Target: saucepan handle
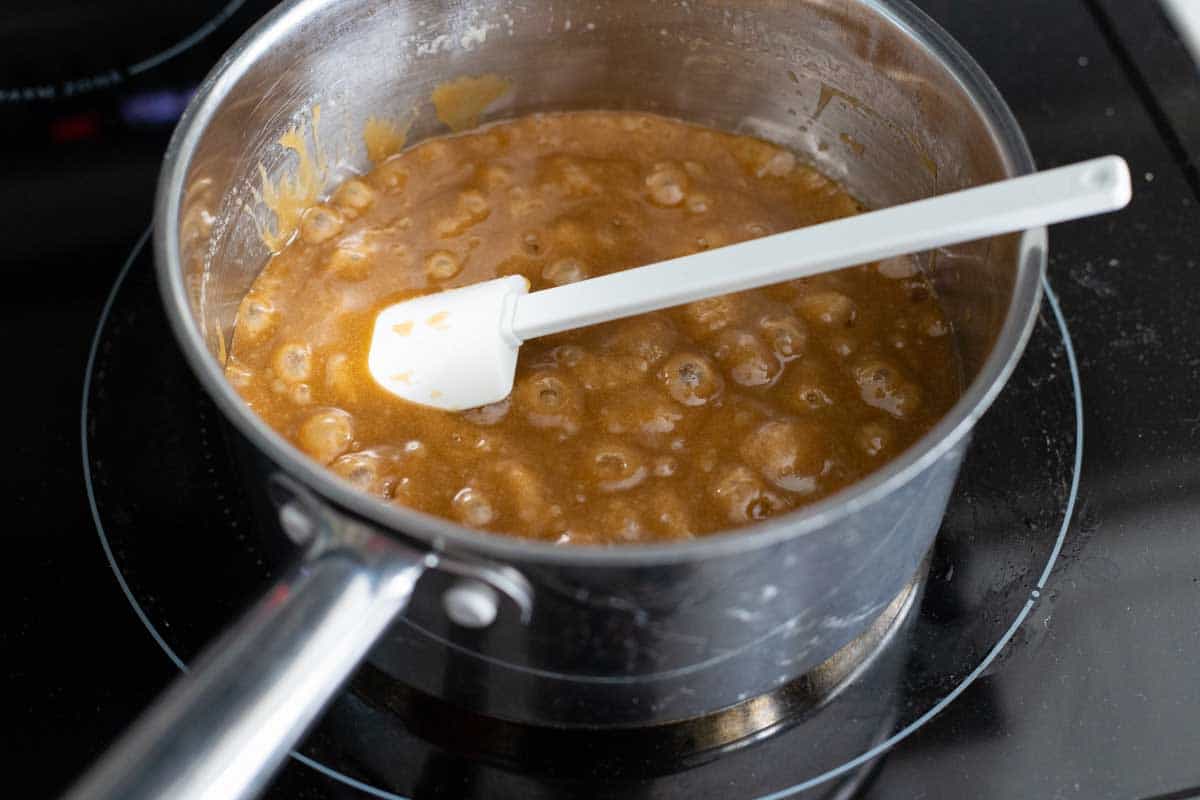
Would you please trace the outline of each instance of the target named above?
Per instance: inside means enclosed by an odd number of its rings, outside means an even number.
[[[68,793],[69,800],[137,800],[153,798],[231,800],[255,796],[395,616],[404,608],[427,561],[423,554],[377,538],[312,557],[269,591],[232,629],[206,650],[189,673],[177,681],[137,723]]]

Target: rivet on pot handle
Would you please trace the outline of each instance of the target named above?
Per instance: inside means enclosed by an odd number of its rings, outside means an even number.
[[[228,631],[204,651],[188,674],[178,680],[68,793],[65,800],[147,800],[151,798],[236,800],[255,796],[390,623],[407,606],[419,576],[427,569],[438,569],[482,583],[512,599],[525,623],[532,614],[532,588],[515,569],[415,549],[324,509],[304,488],[280,474],[272,481],[283,529],[306,552],[305,558]]]
[[[512,601],[519,611],[522,624],[528,624],[531,620],[533,608],[533,590],[526,578],[516,569],[501,565],[467,560],[444,553],[430,553],[425,556],[424,563],[427,568],[436,569],[465,578],[478,581],[498,591]]]
[[[278,509],[280,526],[294,543],[305,549],[311,558],[325,549],[348,546],[352,548],[368,547],[371,540],[380,536],[367,526],[342,520],[325,509],[304,486],[281,472],[270,478],[270,489]],[[424,566],[484,584],[507,598],[517,607],[522,625],[530,622],[533,609],[533,589],[527,579],[515,568],[443,551],[427,552],[423,558]],[[329,524],[322,526],[318,521],[323,519]]]
[[[473,579],[461,579],[443,594],[443,607],[450,620],[461,627],[472,629],[482,629],[490,626],[498,616],[499,598],[498,593],[489,585]]]

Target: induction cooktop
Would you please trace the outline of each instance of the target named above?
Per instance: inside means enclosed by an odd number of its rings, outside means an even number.
[[[1192,332],[1200,294],[1196,273],[1200,83],[1186,51],[1155,4],[1126,0],[925,0],[919,4],[974,54],[1009,101],[1042,168],[1112,151],[1126,157],[1136,177],[1134,202],[1124,213],[1053,229],[1046,299],[1030,347],[1010,385],[982,423],[925,574],[869,645],[869,655],[824,689],[792,687],[771,701],[784,710],[766,726],[708,742],[698,728],[627,736],[557,735],[467,716],[362,669],[268,789],[267,798],[417,797],[1078,797],[1141,800],[1200,797],[1200,547],[1192,531],[1200,469],[1200,408],[1189,388],[1200,381],[1200,346]],[[9,501],[0,650],[0,731],[7,791],[21,797],[56,796],[136,717],[200,647],[267,584],[279,557],[256,546],[254,510],[238,486],[234,445],[165,334],[146,246],[155,175],[169,132],[198,81],[233,40],[272,5],[254,0],[156,4],[124,1],[104,4],[20,3],[0,25],[0,134],[6,292],[0,299],[11,376],[2,398],[9,456],[2,471]],[[833,754],[830,733],[870,716],[869,744]]]

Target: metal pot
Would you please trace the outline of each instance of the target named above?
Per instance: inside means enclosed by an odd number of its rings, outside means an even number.
[[[480,533],[360,495],[294,449],[250,411],[221,374],[237,304],[267,258],[260,237],[259,164],[273,177],[295,168],[276,140],[320,105],[320,143],[331,165],[330,183],[368,165],[360,134],[368,117],[414,118],[414,139],[440,132],[427,101],[436,84],[457,76],[496,73],[512,81],[512,92],[488,110],[486,119],[573,108],[640,109],[770,139],[799,151],[872,205],[888,205],[1029,172],[1034,166],[1016,122],[985,75],[947,35],[904,0],[701,0],[672,2],[292,0],[273,11],[238,42],[203,83],[171,140],[159,187],[154,238],[160,285],[175,334],[202,385],[263,462],[261,489],[271,488],[283,529],[305,548],[305,561],[200,661],[79,788],[87,796],[243,796],[255,791],[363,657],[397,681],[478,712],[526,724],[595,727],[668,723],[734,707],[814,669],[851,644],[907,591],[936,533],[972,428],[1011,373],[1035,319],[1046,255],[1044,228],[939,251],[924,259],[957,335],[967,389],[959,402],[919,443],[877,473],[816,505],[747,529],[679,544],[609,549],[552,545]]]

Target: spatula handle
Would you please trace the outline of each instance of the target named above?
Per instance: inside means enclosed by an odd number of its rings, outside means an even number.
[[[524,295],[517,300],[511,329],[521,341],[707,298],[818,274],[854,265],[1117,210],[1129,203],[1131,190],[1128,166],[1119,156],[1108,156],[834,221]]]

